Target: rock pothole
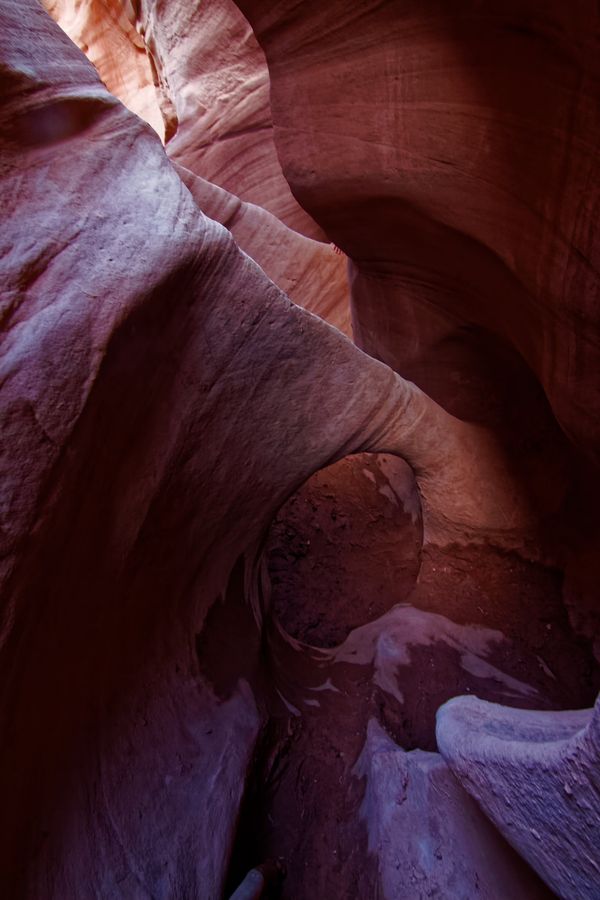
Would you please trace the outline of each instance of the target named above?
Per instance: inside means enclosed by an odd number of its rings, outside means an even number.
[[[422,539],[422,519],[415,481],[410,467],[400,458],[385,454],[362,453],[347,457],[314,474],[280,509],[269,532],[265,552],[271,584],[271,612],[291,636],[313,646],[331,647],[341,643],[353,629],[380,617],[392,606],[406,601],[416,583],[419,570]]]

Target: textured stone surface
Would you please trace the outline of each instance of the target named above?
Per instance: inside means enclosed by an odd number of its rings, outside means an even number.
[[[411,470],[401,459],[391,456],[363,454],[346,458],[314,475],[281,509],[271,527],[265,548],[271,584],[271,610],[285,630],[295,638],[312,645],[331,647],[342,642],[354,628],[379,618],[395,604],[406,601],[419,575],[422,528],[419,499]]]
[[[370,720],[366,742],[355,768],[357,776],[364,778],[366,785],[361,812],[368,829],[369,851],[377,855],[381,884],[381,896],[388,900],[403,900],[410,897],[440,897],[464,900],[480,897],[489,900],[548,898],[552,896],[504,841],[457,781],[439,754],[417,750],[407,753],[395,744],[375,720]]]
[[[599,895],[600,877],[600,699],[593,710],[554,712],[536,712],[507,708],[472,697],[461,697],[447,702],[438,712],[437,738],[441,753],[456,776],[506,838],[533,867],[560,898],[591,900]]]
[[[434,2],[304,2],[300,16],[294,0],[273,5],[266,0],[238,0],[266,54],[270,70],[275,136],[284,171],[300,201],[356,263],[358,284],[353,298],[359,338],[369,350],[401,370],[417,370],[435,344],[452,339],[458,323],[482,326],[515,346],[537,375],[564,430],[594,457],[600,452],[597,326],[598,314],[597,144],[600,127],[598,116],[598,12],[595,3],[583,0],[568,9],[561,3],[499,2],[483,7],[474,0],[451,5]],[[422,378],[436,379],[436,366]]]
[[[273,144],[268,91],[268,74],[264,57],[248,26],[234,4],[226,0],[183,5],[149,2],[137,7],[108,0],[102,4],[83,0],[47,0],[48,11],[91,60],[110,91],[162,135],[166,128],[169,155],[180,164],[179,172],[203,212],[231,230],[239,246],[259,263],[272,280],[297,303],[319,315],[347,334],[351,334],[345,256],[335,254],[326,241],[307,238],[293,228],[324,240],[325,236],[296,204],[283,177]]]
[[[324,319],[349,337],[351,329],[345,259],[334,251],[328,244],[310,239],[289,228],[265,209],[241,200],[223,189],[195,175],[184,167],[176,165],[176,169],[200,208],[206,215],[222,224],[230,230],[240,248],[255,260],[269,277],[294,302]]]
[[[200,3],[161,3],[154,0],[142,0],[136,20],[156,63],[159,80],[174,109],[176,122],[168,147],[170,157],[193,172],[226,189],[242,199],[266,208],[287,225],[313,237],[325,238],[323,233],[294,199],[283,176],[273,141],[269,91],[269,76],[264,56],[248,24],[232,0],[204,0]]]
[[[473,826],[469,805],[437,758],[404,755],[372,728],[362,763],[371,780],[365,800],[349,777],[369,717],[376,715],[407,742],[431,740],[431,713],[439,694],[474,689],[510,702],[551,704],[593,682],[582,661],[572,682],[558,684],[543,632],[559,619],[552,593],[552,622],[543,623],[542,589],[568,573],[566,591],[574,622],[592,632],[584,600],[596,600],[597,543],[593,477],[568,444],[595,458],[597,406],[592,210],[593,72],[591,7],[582,0],[570,14],[464,2],[446,13],[439,5],[242,3],[267,53],[272,78],[275,130],[271,128],[265,59],[232,3],[47,3],[97,66],[109,88],[141,116],[155,116],[149,78],[155,78],[169,145],[119,104],[86,60],[33,0],[0,0],[0,202],[2,206],[1,465],[0,880],[9,897],[219,897],[229,887],[248,775],[260,757],[283,845],[295,854],[289,882],[293,898],[379,890],[356,813],[364,801],[387,895],[401,890],[391,878],[397,852],[383,841],[390,813],[387,769],[409,773],[406,810],[423,808],[440,782],[452,799],[433,820],[418,820],[425,840],[445,824],[443,871],[429,870],[410,839],[402,848],[414,877],[472,886],[484,851],[502,874],[502,895],[518,896],[524,884],[492,830]],[[362,450],[398,454],[414,469],[425,538],[413,607],[396,607],[324,652],[291,639],[272,616],[262,549],[276,510],[316,471]],[[587,860],[576,872],[564,835],[550,825],[553,860],[539,862],[536,834],[507,836],[550,882],[588,890],[593,882],[597,737],[592,727],[568,741],[586,772],[573,827]],[[533,818],[560,787],[529,722],[547,721],[497,708],[516,779]],[[368,356],[297,302],[345,330],[343,257],[297,231],[323,237],[293,200],[277,162],[273,134],[294,191],[331,238],[352,257],[354,324]],[[540,618],[523,640],[505,640],[499,596],[514,572],[532,578],[527,610]],[[464,759],[482,747],[468,700],[444,709],[440,733],[465,708]],[[540,781],[522,779],[521,760],[542,762]],[[477,592],[493,579],[490,604],[475,618]],[[527,595],[528,583],[506,599],[507,614]],[[581,537],[575,553],[556,558],[556,548]],[[574,642],[556,638],[561,667]],[[486,811],[506,830],[495,797]],[[457,845],[470,854],[463,868],[453,858]],[[495,786],[480,778],[483,807]],[[577,478],[590,496],[587,508],[573,486]],[[464,604],[460,598],[460,560],[465,561]],[[246,860],[236,883],[261,859]]]
[[[266,55],[270,73],[274,135],[282,167],[296,197],[351,260],[352,316],[356,343],[417,384],[453,414],[487,428],[533,510],[529,555],[553,559],[566,573],[564,592],[574,625],[593,640],[600,630],[596,585],[600,576],[600,531],[598,477],[600,459],[599,316],[598,143],[600,135],[598,8],[591,0],[578,0],[574,7],[523,0],[482,5],[476,0],[449,3],[385,0],[297,4],[293,1],[238,0]]]
[[[153,65],[142,36],[138,33],[132,4],[128,2],[122,3],[111,0],[43,0],[44,7],[92,62],[108,89],[130,109],[150,124],[163,138],[165,127],[154,81]]]
[[[2,854],[3,882],[12,896],[63,897],[84,893],[127,897],[220,892],[249,760],[261,716],[251,689],[239,677],[225,698],[217,698],[199,669],[191,638],[226,585],[236,558],[248,558],[245,592],[256,597],[254,552],[277,507],[308,475],[333,459],[363,448],[402,453],[416,469],[427,529],[500,536],[518,533],[524,513],[504,471],[477,429],[454,419],[383,365],[365,356],[335,330],[291,304],[220,226],[202,215],[152,132],[109,95],[89,63],[35,2],[3,2],[1,9],[3,257],[2,414],[3,418],[2,581]],[[245,639],[248,666],[260,649],[258,629]]]

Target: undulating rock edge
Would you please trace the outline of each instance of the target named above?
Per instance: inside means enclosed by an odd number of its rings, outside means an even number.
[[[511,844],[536,870],[559,897],[592,899],[597,896],[600,879],[598,848],[600,837],[600,700],[593,710],[548,712],[513,709],[486,702],[474,697],[460,697],[446,703],[438,712],[437,738],[442,755],[458,779]]]
[[[95,69],[35,0],[0,0],[0,198],[5,219],[0,238],[2,273],[0,409],[2,417],[0,695],[1,745],[0,882],[10,898],[114,897],[119,898],[222,897],[249,771],[269,714],[255,675],[274,630],[265,609],[263,544],[276,511],[313,473],[350,454],[367,451],[402,456],[415,474],[427,547],[482,546],[544,559],[539,507],[522,489],[522,472],[510,465],[501,436],[488,422],[462,420],[380,359],[386,355],[363,339],[366,354],[316,312],[348,331],[343,263],[329,248],[283,224],[274,214],[200,177],[192,151],[193,129],[178,112],[179,141],[168,156],[155,131],[125,108],[101,82]],[[373,718],[353,774],[365,784],[360,813],[385,898],[432,887],[455,897],[543,897],[546,891],[500,836],[500,832],[560,896],[593,898],[598,885],[599,754],[598,713],[525,713],[461,697],[441,709],[437,733],[441,754],[402,751]],[[243,674],[220,692],[199,660],[195,639],[228,591],[254,612],[245,640]],[[279,170],[274,169],[271,204],[291,226],[330,225],[301,179],[289,178],[308,215],[282,192]],[[286,88],[270,31],[248,4],[240,2],[265,49],[275,87],[276,127]],[[550,380],[545,385],[567,431],[587,446],[588,431],[570,419],[569,393]],[[149,2],[142,7],[165,67],[172,35]],[[369,303],[354,284],[354,314],[364,336]],[[544,813],[548,802],[570,823],[571,845]],[[441,867],[420,853],[434,838],[444,847]],[[283,156],[289,176],[293,142],[286,133]],[[394,846],[386,837],[411,830],[410,839]],[[218,140],[199,156],[216,160]]]

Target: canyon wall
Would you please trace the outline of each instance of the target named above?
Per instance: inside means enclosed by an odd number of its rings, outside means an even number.
[[[570,7],[527,0],[505,4],[383,2],[303,4],[301,13],[293,0],[273,5],[259,0],[240,0],[239,6],[249,20],[267,58],[270,73],[274,135],[282,167],[296,197],[351,260],[351,304],[356,343],[416,383],[454,415],[486,426],[501,446],[540,520],[539,546],[567,572],[564,593],[575,623],[593,637],[597,632],[598,469],[600,408],[598,341],[600,239],[598,234],[599,28],[597,7],[584,0]]]
[[[594,214],[598,184],[597,22],[592,5],[582,0],[568,11],[557,4],[331,3],[248,0],[188,4],[46,1],[79,50],[35,0],[0,0],[0,188],[6,221],[2,233],[2,526],[0,682],[2,813],[1,880],[9,897],[219,897],[233,888],[238,866],[258,863],[241,844],[276,820],[259,851],[287,854],[289,897],[369,894],[378,886],[390,898],[419,885],[459,897],[548,896],[547,889],[500,836],[500,830],[555,891],[594,890],[585,884],[559,877],[495,813],[483,775],[473,789],[463,771],[480,758],[479,707],[449,706],[437,730],[447,765],[435,750],[434,709],[456,693],[473,692],[497,703],[546,709],[561,737],[560,708],[592,705],[599,681],[589,645],[598,634],[598,242]],[[320,644],[311,608],[336,590],[333,569],[361,549],[367,562],[346,565],[354,579],[374,577],[411,521],[411,580],[368,620],[355,592],[352,628]],[[268,552],[286,555],[290,523],[328,542],[329,560],[291,571],[284,613],[271,594]],[[311,637],[290,635],[281,624],[298,595],[315,570],[302,602]],[[355,542],[339,552],[343,486],[350,487]],[[593,773],[598,743],[592,726],[580,745]],[[352,454],[400,456],[408,466],[402,475],[389,460],[368,463]],[[452,716],[465,712],[471,744],[457,742]],[[502,705],[488,716],[523,738]],[[585,793],[597,823],[597,788],[592,775]],[[414,816],[419,840],[397,840]],[[426,844],[438,848],[426,861],[417,849]]]

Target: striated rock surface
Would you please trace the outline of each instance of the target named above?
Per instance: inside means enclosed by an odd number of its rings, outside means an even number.
[[[368,829],[369,850],[377,855],[383,896],[392,900],[423,896],[437,896],[461,900],[470,900],[474,897],[502,900],[507,897],[525,900],[552,896],[510,848],[498,838],[498,833],[454,777],[440,755],[417,750],[407,753],[397,746],[375,721],[370,721],[364,748],[356,766],[356,773],[367,781],[362,811]]]
[[[438,714],[437,736],[441,754],[462,784],[507,839],[561,898],[589,900],[598,896],[600,881],[600,860],[598,854],[600,836],[600,700],[592,711],[536,712],[507,708],[472,697],[460,697],[442,706]]]
[[[600,455],[599,319],[598,144],[600,136],[598,9],[590,0],[581,0],[574,8],[530,2],[481,4],[468,0],[455,4],[397,2],[303,3],[301,12],[292,0],[273,5],[263,0],[238,0],[266,54],[270,75],[274,134],[282,167],[296,197],[350,258],[354,338],[361,347],[413,381],[455,415],[485,427],[514,474],[537,522],[523,554],[553,561],[565,572],[564,594],[575,626],[593,640],[599,629],[596,589],[600,541],[598,474]]]
[[[1,2],[2,97],[3,311],[1,408],[3,417],[2,586],[2,880],[9,895],[46,898],[94,894],[119,897],[189,895],[220,896],[248,768],[264,711],[249,678],[259,664],[260,634],[257,626],[246,631],[243,668],[222,697],[199,667],[192,639],[228,583],[236,559],[246,558],[245,577],[231,589],[252,599],[260,622],[255,553],[277,507],[313,472],[331,460],[364,448],[399,453],[414,465],[426,529],[513,538],[526,514],[477,428],[455,420],[413,386],[355,348],[335,330],[293,305],[236,246],[225,229],[202,215],[151,131],[108,94],[91,65],[35,2]]]
[[[169,142],[168,153],[172,159],[245,200],[265,208],[289,226],[311,237],[324,238],[324,234],[295,200],[282,173],[273,139],[269,92],[269,76],[264,56],[248,23],[231,0],[205,0],[201,3],[165,4],[150,0],[144,0],[139,6],[137,22],[151,54],[156,61],[159,80],[174,107],[176,124]]]
[[[347,334],[351,332],[345,259],[332,251],[323,233],[296,204],[283,177],[273,144],[269,100],[268,73],[263,55],[241,13],[230,0],[212,0],[183,7],[150,2],[133,7],[108,0],[102,4],[79,0],[46,0],[48,11],[91,60],[110,91],[161,134],[166,130],[167,152],[180,166],[180,174],[204,212],[230,229],[240,247],[259,263],[272,280],[297,303],[316,313]]]
[[[97,66],[95,70],[34,0],[0,0],[0,195],[6,223],[2,231],[0,630],[0,882],[10,898],[224,896],[267,857],[287,856],[287,897],[400,895],[414,888],[499,897],[544,896],[545,890],[468,798],[437,755],[399,749],[435,746],[434,710],[452,695],[469,691],[498,702],[548,708],[593,702],[598,680],[587,645],[567,627],[561,589],[579,630],[594,635],[598,536],[594,470],[595,432],[593,261],[593,107],[592,10],[583,0],[570,15],[464,3],[446,12],[437,5],[240,2],[268,56],[274,101],[272,130],[265,59],[238,9],[224,0],[196,4],[48,2],[48,6]],[[593,893],[597,737],[594,724],[567,739],[532,723],[559,721],[493,706],[506,741],[486,759],[469,698],[446,707],[440,718],[440,749],[486,813],[555,890]],[[494,764],[534,818],[559,788],[554,763],[567,747],[566,769],[583,761],[572,824],[586,866],[573,874],[574,845],[550,825],[553,861],[517,823],[510,834],[494,793]],[[346,339],[345,259],[316,238],[326,234],[352,258],[353,318],[363,352]],[[168,145],[115,98],[152,121],[151,80],[155,81]],[[539,762],[543,769],[529,796],[524,772]],[[292,188],[309,213],[297,206],[281,174],[273,137]],[[519,94],[526,57],[536,73]]]
[[[152,58],[148,53],[143,38],[137,30],[133,5],[129,2],[120,3],[113,0],[43,0],[43,5],[49,13],[92,62],[109,91],[117,97],[131,110],[149,123],[160,136],[164,137],[165,125],[157,94],[156,73]],[[161,97],[164,114],[168,120],[167,98]]]
[[[487,329],[516,348],[537,375],[565,432],[595,459],[599,451],[598,318],[597,148],[600,125],[597,114],[598,22],[596,5],[585,0],[568,10],[557,2],[542,8],[534,2],[486,5],[466,0],[449,9],[434,2],[305,3],[299,16],[292,0],[273,5],[263,0],[238,0],[266,54],[270,70],[276,141],[284,171],[298,198],[356,263],[357,281],[353,301],[359,340],[373,353],[403,371],[412,370],[432,379],[419,367],[441,342],[453,340],[460,325]]]
[[[351,336],[351,328],[345,260],[328,245],[303,236],[289,228],[265,209],[244,201],[176,164],[176,169],[200,208],[206,215],[222,224],[230,230],[238,246],[258,263],[269,278],[297,304],[324,319],[347,336]]]

